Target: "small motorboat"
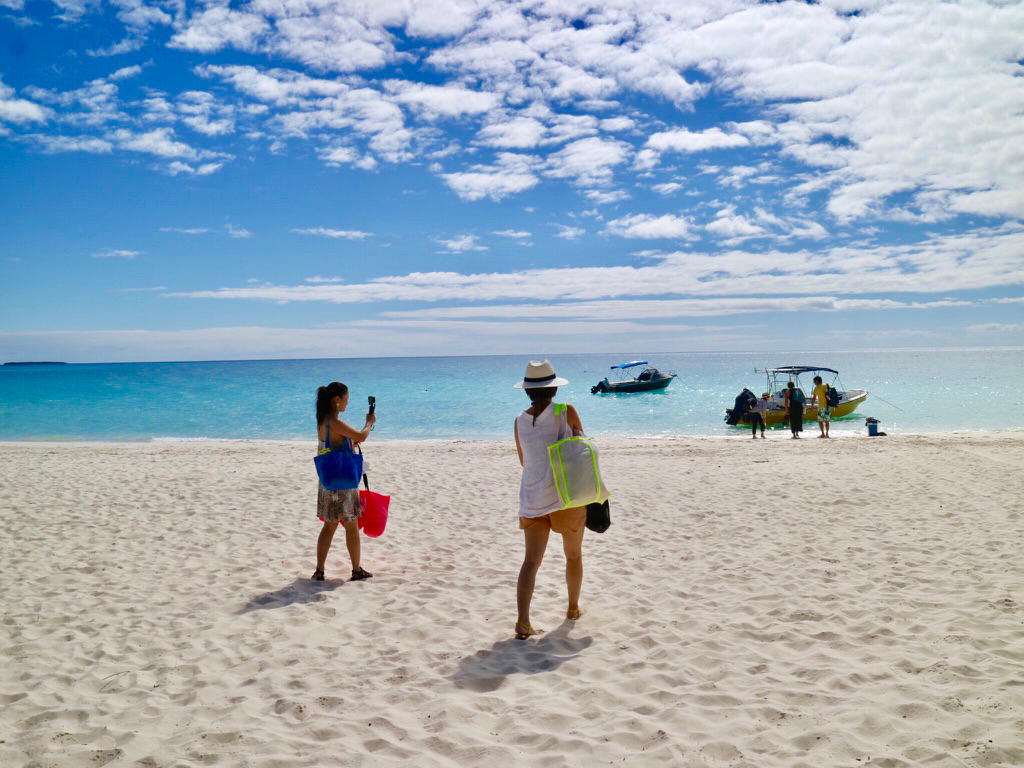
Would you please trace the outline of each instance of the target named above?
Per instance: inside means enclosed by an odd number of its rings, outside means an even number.
[[[672,380],[678,376],[674,373],[663,373],[652,367],[647,367],[642,370],[633,378],[627,378],[627,371],[633,368],[649,365],[647,361],[635,361],[611,366],[610,370],[619,371],[620,380],[611,383],[607,377],[591,388],[591,394],[607,393],[616,394],[661,391],[668,387]]]
[[[834,389],[839,403],[832,407],[831,418],[836,419],[851,414],[868,396],[867,389],[842,390],[838,371],[829,368],[808,366],[784,366],[779,368],[755,369],[755,373],[762,373],[766,375],[766,389],[769,395],[767,412],[765,422],[767,426],[786,423],[785,393],[788,387],[788,382],[793,381],[798,388],[803,390],[806,400],[803,415],[803,421],[816,421],[818,414],[817,405],[811,406],[813,384],[802,384],[800,378],[801,374],[833,374],[830,388]],[[745,388],[736,399],[734,407],[726,409],[725,421],[731,425],[750,425],[748,414],[758,398],[753,392]]]

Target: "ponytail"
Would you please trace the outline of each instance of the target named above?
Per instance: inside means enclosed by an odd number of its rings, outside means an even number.
[[[557,392],[557,387],[544,387],[540,388],[532,388],[524,390],[533,404],[534,409],[533,420],[535,426],[537,416],[541,414],[544,410],[551,402]]]
[[[317,426],[321,425],[329,416],[333,415],[333,411],[332,402],[334,397],[344,397],[348,392],[348,387],[344,384],[340,382],[333,382],[325,386],[321,386],[317,389],[316,404],[316,414]]]

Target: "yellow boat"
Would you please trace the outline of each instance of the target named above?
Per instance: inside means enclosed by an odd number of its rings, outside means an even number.
[[[801,384],[800,378],[801,374],[814,374],[827,373],[834,374],[831,386],[835,387],[839,380],[839,372],[828,368],[808,366],[785,366],[754,371],[766,375],[766,390],[769,394],[769,403],[765,421],[768,426],[787,423],[785,404],[785,393],[788,388],[788,382],[793,381],[797,387],[803,390],[806,399],[803,416],[804,421],[816,421],[818,416],[817,404],[811,406],[813,385],[806,387]],[[868,398],[868,391],[863,389],[841,390],[836,387],[840,403],[832,408],[831,419],[839,419],[852,413]],[[732,425],[750,426],[750,422],[747,413],[751,399],[759,399],[750,389],[745,389],[737,399],[736,407],[726,409],[726,422]],[[732,417],[737,406],[741,410],[739,418]],[[744,402],[748,402],[748,408],[743,407]]]

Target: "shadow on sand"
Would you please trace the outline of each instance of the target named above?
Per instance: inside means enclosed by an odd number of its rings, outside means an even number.
[[[325,599],[325,595],[340,587],[346,582],[342,579],[329,579],[322,581],[314,581],[308,578],[296,578],[294,582],[275,591],[251,597],[246,605],[238,611],[239,615],[258,610],[273,609],[295,604],[304,604],[317,602]]]
[[[470,657],[462,659],[457,670],[450,678],[457,687],[480,692],[494,691],[504,684],[507,677],[514,674],[535,674],[553,671],[566,662],[577,657],[594,642],[591,637],[570,638],[569,633],[576,623],[566,620],[554,630],[524,641],[511,638],[497,642],[489,649],[480,651]]]

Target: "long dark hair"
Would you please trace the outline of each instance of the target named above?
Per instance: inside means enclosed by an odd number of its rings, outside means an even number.
[[[318,426],[324,422],[329,416],[333,414],[332,403],[334,397],[344,397],[348,392],[348,388],[345,384],[336,381],[324,386],[320,386],[317,391],[316,402],[316,417]]]
[[[535,425],[537,416],[540,415],[549,404],[557,392],[558,387],[543,387],[541,388],[529,388],[524,390],[534,406],[533,423]]]

